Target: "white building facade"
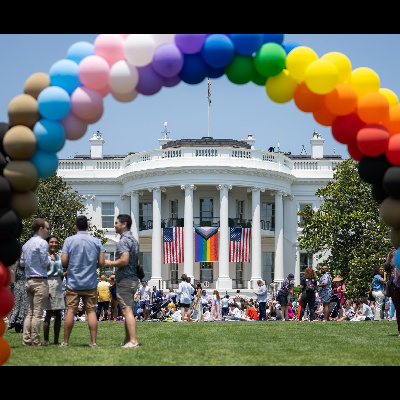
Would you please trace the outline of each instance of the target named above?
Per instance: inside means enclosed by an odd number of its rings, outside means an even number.
[[[326,185],[333,176],[333,170],[343,159],[337,155],[323,155],[324,139],[315,132],[310,142],[311,154],[293,155],[255,149],[255,139],[250,135],[241,141],[209,138],[178,140],[160,139],[158,149],[140,153],[124,155],[104,155],[104,139],[99,132],[90,139],[90,155],[76,155],[71,159],[60,159],[58,173],[70,186],[84,197],[87,215],[98,228],[103,229],[108,240],[105,245],[106,257],[113,258],[118,237],[114,229],[114,222],[117,214],[130,214],[133,220],[132,231],[140,244],[140,262],[143,266],[150,285],[165,289],[177,287],[181,275],[185,273],[195,282],[199,281],[205,288],[234,293],[238,288],[243,293],[252,293],[258,289],[257,280],[262,279],[268,286],[271,295],[275,295],[277,289],[289,273],[294,273],[296,286],[306,266],[315,266],[313,258],[299,248],[297,238],[301,231],[298,227],[298,212],[308,205],[315,209],[320,208],[321,200],[315,196],[317,189]],[[219,262],[209,263],[194,262],[194,227],[214,226],[219,228]],[[251,263],[229,263],[230,227],[251,227]],[[163,227],[184,227],[184,262],[179,264],[163,264]]]

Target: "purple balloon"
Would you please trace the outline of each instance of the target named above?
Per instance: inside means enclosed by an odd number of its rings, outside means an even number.
[[[156,50],[154,54],[153,61],[153,67],[156,72],[163,77],[168,78],[178,75],[178,74],[182,68],[184,60],[181,52],[177,46],[173,44],[167,43],[159,46]]]
[[[153,64],[149,64],[143,67],[137,67],[139,75],[139,80],[136,89],[137,92],[144,95],[151,95],[155,94],[160,91],[164,83],[164,79],[158,74],[157,74],[152,65]]]
[[[201,50],[205,40],[206,34],[175,34],[175,43],[182,53],[187,54],[192,54],[199,53]]]

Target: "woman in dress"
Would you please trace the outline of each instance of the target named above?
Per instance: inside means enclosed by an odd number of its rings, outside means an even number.
[[[62,310],[65,309],[65,301],[63,291],[63,285],[62,281],[63,277],[63,268],[61,262],[61,257],[57,254],[59,246],[58,238],[54,235],[50,235],[47,240],[49,244],[49,254],[51,258],[51,264],[48,273],[49,297],[45,305],[46,314],[43,325],[44,341],[44,345],[49,345],[49,332],[51,319],[54,315],[54,344],[60,344],[58,342],[61,325]]]
[[[338,318],[342,318],[343,316],[343,308],[342,310],[344,303],[344,293],[346,292],[346,288],[343,280],[338,274],[332,281],[333,285],[332,286],[332,294],[337,296],[338,299],[337,304]]]
[[[212,302],[210,320],[219,321],[223,320],[222,319],[221,304],[221,299],[218,290],[214,290],[212,298]]]

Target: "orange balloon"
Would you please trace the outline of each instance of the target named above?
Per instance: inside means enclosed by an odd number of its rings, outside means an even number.
[[[362,97],[358,102],[357,113],[362,121],[369,123],[378,123],[382,121],[385,117],[388,112],[390,107],[389,102],[386,97],[382,94],[378,92],[370,92]]]
[[[0,336],[1,338],[4,334],[6,329],[6,325],[3,318],[0,318]]]
[[[0,337],[0,365],[2,365],[6,363],[9,358],[11,354],[11,350],[10,346],[6,340],[2,337]]]
[[[399,104],[390,108],[386,115],[385,116],[382,121],[383,124],[388,130],[391,135],[398,133],[400,133],[400,104]]]
[[[337,116],[327,109],[325,102],[319,109],[313,112],[314,119],[320,124],[324,126],[332,126],[333,122],[336,118]]]
[[[337,85],[333,91],[329,93],[325,96],[325,103],[328,110],[334,114],[341,116],[347,115],[352,113],[356,110],[358,99],[357,92],[350,85],[341,83]]]
[[[295,89],[293,98],[296,105],[301,111],[306,112],[312,112],[317,110],[321,107],[323,103],[324,95],[319,95],[312,92],[307,86],[304,81],[298,85],[299,86]]]

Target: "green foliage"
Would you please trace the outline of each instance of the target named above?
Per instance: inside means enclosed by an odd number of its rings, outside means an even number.
[[[75,191],[59,176],[54,175],[46,179],[40,179],[36,191],[38,206],[36,214],[27,219],[22,221],[23,225],[22,233],[20,239],[22,245],[32,236],[31,223],[36,218],[43,218],[48,220],[51,228],[51,233],[59,237],[60,250],[66,238],[75,234],[74,225],[76,216],[80,214],[85,214],[85,207],[82,199],[79,193]],[[89,228],[88,232],[101,240],[103,244],[107,241],[102,232],[93,225],[89,221]]]
[[[299,213],[303,218],[303,223],[298,225],[303,228],[299,240],[299,247],[317,256],[320,261],[318,269],[324,264],[329,265],[331,276],[340,275],[344,280],[346,285],[348,297],[357,297],[366,295],[372,280],[372,272],[375,267],[383,264],[389,251],[392,247],[390,240],[390,229],[381,219],[379,213],[379,205],[372,197],[371,186],[363,181],[358,174],[358,163],[349,158],[340,163],[334,171],[334,177],[326,186],[317,190],[316,195],[324,201],[322,205],[318,211],[312,210],[309,206]]]

